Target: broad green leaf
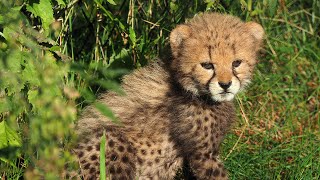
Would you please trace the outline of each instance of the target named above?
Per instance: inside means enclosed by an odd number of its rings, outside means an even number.
[[[2,97],[0,97],[0,113],[6,112],[10,110],[10,105],[7,100],[6,98]]]
[[[14,38],[14,34],[16,34],[16,32],[14,30],[7,26],[8,27],[4,27],[2,35],[8,42],[13,36]]]
[[[25,68],[22,72],[22,77],[21,77],[25,82],[29,82],[32,85],[36,85],[36,86],[40,85],[40,82],[38,78],[36,77],[39,77],[39,73],[34,66],[32,62],[28,62],[27,64],[26,62]]]
[[[118,5],[112,0],[108,0],[106,1],[113,5]]]
[[[105,116],[109,118],[110,118],[111,121],[115,123],[119,124],[119,121],[110,108],[109,108],[104,104],[100,102],[96,102],[95,104],[94,102],[94,106]]]
[[[105,157],[106,153],[104,152],[106,152],[106,148],[105,143],[106,145],[106,140],[105,131],[103,131],[103,136],[101,137],[100,148],[100,162],[103,162],[101,163],[100,164],[100,180],[106,180],[106,165],[105,161],[106,161]]]
[[[49,30],[50,24],[54,21],[52,5],[50,0],[40,0],[39,3],[34,3],[30,6],[27,6],[27,10],[35,15],[35,16],[40,17],[42,24],[43,29],[45,30],[45,34],[47,35],[49,34]]]
[[[17,132],[8,126],[5,121],[1,121],[3,122],[0,122],[0,149],[6,148],[9,147],[20,147],[22,142]]]
[[[136,36],[135,32],[131,26],[129,29],[129,37],[132,42],[133,46],[137,45],[136,44]]]
[[[28,93],[28,98],[29,102],[33,105],[33,107],[38,107],[37,104],[38,90],[29,90]],[[32,109],[35,110],[34,108]]]

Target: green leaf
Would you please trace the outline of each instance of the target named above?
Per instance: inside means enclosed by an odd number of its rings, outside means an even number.
[[[96,102],[95,104],[94,102],[94,106],[105,116],[109,118],[110,118],[111,121],[117,124],[121,123],[119,121],[110,108],[109,108],[104,104],[100,102]]]
[[[273,17],[277,10],[277,0],[268,0],[269,10],[268,8],[270,16]]]
[[[8,126],[5,121],[1,121],[3,122],[0,122],[0,149],[2,149],[10,147],[21,147],[21,143],[22,143],[20,138],[17,132]]]
[[[106,140],[105,131],[103,131],[103,136],[101,137],[100,148],[100,162],[103,162],[101,163],[100,164],[100,179],[102,180],[106,180],[106,166],[104,162],[106,161],[105,157],[106,153],[105,154],[106,150],[105,145],[106,144]]]
[[[136,36],[135,32],[131,26],[129,29],[129,37],[132,42],[133,46],[137,45],[136,44]]]
[[[14,36],[16,33],[14,30],[7,26],[8,27],[4,27],[2,35],[8,42],[13,36],[14,38]]]
[[[0,16],[0,24],[3,24],[4,22],[4,18],[1,14]]]
[[[10,110],[10,106],[11,107],[6,98],[0,97],[0,114],[4,112],[6,112]]]
[[[98,0],[94,0],[98,7],[102,9],[105,14],[112,20],[114,20],[113,14],[111,12],[104,8],[104,6],[102,6],[102,5]]]
[[[112,0],[108,0],[106,1],[113,5],[118,5]]]
[[[28,93],[28,99],[31,105],[32,104],[33,106],[33,110],[35,110],[34,108],[39,106],[37,106],[37,101],[38,97],[37,99],[39,92],[38,94],[38,90],[29,90]]]
[[[39,86],[40,84],[40,80],[38,79],[39,75],[39,73],[36,69],[33,63],[32,62],[28,62],[27,64],[26,62],[25,68],[22,72],[22,76],[21,77],[25,82],[29,82],[31,85],[35,86]],[[29,59],[29,61],[33,61],[31,60]]]
[[[33,3],[32,6],[27,5],[27,10],[35,15],[35,16],[40,17],[42,24],[43,29],[45,30],[45,34],[48,35],[49,35],[49,28],[51,24],[54,20],[53,13],[52,5],[50,0],[40,0],[39,3]]]
[[[55,1],[59,4],[57,5],[65,6],[66,5],[64,1],[65,0],[57,0]]]

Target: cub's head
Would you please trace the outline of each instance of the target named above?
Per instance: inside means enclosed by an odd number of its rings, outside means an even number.
[[[256,56],[262,43],[264,34],[263,28],[259,24],[252,22],[245,23],[233,16],[212,13],[210,14],[204,14],[194,18],[189,22],[185,24],[177,26],[170,34],[170,42],[173,58],[171,66],[176,79],[185,90],[196,96],[210,96],[215,101],[229,101],[233,99],[235,95],[247,85],[250,81],[253,69],[256,62]]]

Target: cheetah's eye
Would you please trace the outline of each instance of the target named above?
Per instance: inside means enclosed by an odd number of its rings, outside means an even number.
[[[241,60],[235,60],[234,62],[233,60],[232,67],[234,68],[239,67],[242,62]]]
[[[214,69],[214,65],[212,63],[204,62],[206,63],[201,63],[201,66],[205,69],[209,70],[213,70]]]

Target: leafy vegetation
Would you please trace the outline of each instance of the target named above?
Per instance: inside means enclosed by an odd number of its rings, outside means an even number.
[[[110,109],[95,102],[95,97],[101,92],[108,90],[123,93],[119,87],[119,82],[122,75],[147,64],[158,56],[165,54],[165,48],[170,31],[178,24],[200,12],[213,11],[232,14],[240,17],[246,21],[254,20],[262,24],[266,32],[265,48],[263,49],[253,82],[246,92],[237,97],[239,121],[235,125],[222,146],[222,156],[232,179],[320,179],[320,120],[319,116],[320,108],[320,72],[320,2],[316,0],[294,0],[290,1],[264,0],[259,1],[245,0],[236,1],[196,0],[187,2],[180,0],[156,1],[126,0],[19,0],[17,1],[0,1],[0,175],[0,179],[17,179],[21,177],[28,179],[43,177],[47,179],[57,179],[63,172],[66,163],[70,169],[76,168],[77,164],[73,164],[74,159],[69,150],[75,137],[72,130],[77,114],[85,105],[94,103],[99,110],[116,121]]]

